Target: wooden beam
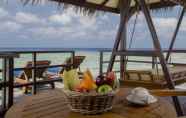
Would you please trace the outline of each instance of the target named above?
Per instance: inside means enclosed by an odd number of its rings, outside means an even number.
[[[175,89],[174,84],[172,81],[171,74],[170,76],[169,70],[167,66],[166,60],[165,60],[161,46],[156,32],[151,16],[148,8],[145,2],[145,0],[138,0],[140,4],[142,10],[144,14],[149,28],[153,41],[154,47],[158,54],[159,58],[162,68],[162,69],[164,73],[165,78],[167,82],[169,88],[171,89]],[[181,106],[177,97],[173,97],[174,104],[176,109],[179,116],[182,116],[183,114],[183,110],[182,112]]]
[[[180,28],[181,23],[182,23],[185,11],[185,8],[183,8],[181,14],[179,18],[179,20],[176,27],[175,31],[172,38],[171,43],[169,47],[169,51],[167,53],[166,57],[166,61],[168,61],[173,48],[176,38]]]
[[[120,41],[121,39],[120,44],[120,51],[126,51],[127,47],[127,24],[129,17],[128,18],[129,14],[130,8],[127,14],[127,16],[125,20],[123,20],[124,24],[123,25],[123,30],[121,34]],[[121,79],[125,79],[124,77],[126,70],[126,63],[127,65],[126,60],[126,55],[120,55],[120,77]],[[123,17],[125,17],[125,9],[127,2],[123,0],[119,0],[120,10],[120,15],[121,15],[120,19],[122,22]],[[116,54],[114,51],[114,55]],[[131,4],[129,3],[128,3],[129,5]]]
[[[149,92],[154,95],[163,97],[174,96],[186,96],[186,91],[180,90],[150,90]]]
[[[121,51],[117,51],[113,52],[115,55],[119,55],[130,56],[139,56],[152,57],[152,56],[157,57],[158,55],[159,54],[155,51],[134,51],[126,50],[128,51],[124,50],[124,52],[122,49]]]
[[[115,57],[114,52],[118,51],[118,48],[121,40],[121,36],[124,35],[121,33],[124,33],[124,29],[126,24],[125,24],[128,19],[129,9],[130,11],[130,5],[131,1],[129,0],[127,0],[125,5],[127,6],[121,8],[120,10],[122,14],[120,15],[121,19],[120,17],[120,23],[118,31],[114,45],[111,56],[109,65],[107,71],[107,72],[112,71],[112,70],[114,63],[115,59],[116,55]]]
[[[103,6],[110,0],[106,0],[102,2],[101,5]]]
[[[19,54],[13,53],[9,53],[3,52],[1,53],[0,54],[0,58],[10,58],[10,57],[14,58],[18,58],[19,56]]]
[[[87,8],[104,11],[106,12],[110,12],[119,14],[120,12],[119,8],[119,4],[118,3],[118,7],[114,8],[105,6],[104,4],[106,4],[108,0],[106,0],[101,4],[97,4],[86,2],[86,0],[49,0],[52,1],[60,3],[65,3],[78,6]],[[168,0],[170,1],[163,2],[153,3],[149,5],[150,9],[156,9],[168,7],[172,7],[176,5],[177,5],[179,4],[174,2],[176,1],[172,0]],[[132,8],[136,7],[134,6],[130,7]]]
[[[52,1],[57,2],[70,4],[78,6],[87,8],[91,8],[97,10],[105,11],[115,13],[119,13],[119,10],[116,8],[108,7],[100,4],[100,5],[95,4],[87,2],[84,0],[49,0]]]

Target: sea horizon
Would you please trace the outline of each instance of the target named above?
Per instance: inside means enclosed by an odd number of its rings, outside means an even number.
[[[63,47],[65,48],[57,47],[0,47],[0,52],[24,52],[29,51],[27,52],[32,51],[110,51],[113,49],[111,48],[99,48],[93,47],[89,48],[81,47],[83,48],[79,47],[67,47],[69,48]],[[144,50],[148,50],[152,51],[154,49],[152,48],[133,48],[128,50],[138,50],[142,51]],[[186,50],[186,48],[174,48],[174,50]],[[163,48],[162,50],[168,50],[167,48]]]
[[[0,46],[0,52],[9,51],[22,51],[20,52],[25,51],[66,51],[64,50],[69,51],[69,50],[80,51],[92,51],[107,50],[112,50],[112,48],[81,48],[77,47],[73,48],[64,48],[56,47],[58,48],[54,47],[48,47],[50,48],[46,47],[41,47],[43,48],[39,47],[23,47],[25,48],[19,47],[13,47],[1,48]]]

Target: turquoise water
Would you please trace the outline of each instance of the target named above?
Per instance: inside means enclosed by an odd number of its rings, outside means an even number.
[[[84,61],[81,65],[80,67],[82,71],[84,71],[88,68],[91,69],[92,72],[94,76],[98,75],[99,73],[99,52],[97,51],[76,51],[76,55],[82,55],[86,56],[85,60]],[[70,54],[60,53],[52,53],[46,54],[46,53],[44,54],[38,54],[37,56],[37,60],[50,60],[51,62],[51,64],[62,64],[66,59],[67,58],[71,56]],[[25,66],[27,61],[31,61],[32,59],[32,55],[30,54],[21,54],[20,57],[21,58],[15,59],[15,67],[23,67]],[[128,69],[149,69],[151,68],[151,64],[135,63],[133,63],[129,62],[127,66]],[[178,53],[180,54],[172,54],[171,59],[173,62],[186,63],[186,54]],[[131,57],[128,59],[133,60],[150,61],[151,61],[152,58],[148,57]],[[104,60],[109,60],[110,56],[111,53],[105,53],[104,58]],[[114,68],[114,70],[119,70],[119,63],[115,63]],[[55,68],[53,69],[49,69],[49,71],[56,72],[60,69],[59,68]],[[103,70],[106,71],[108,64],[104,64],[103,66]],[[2,62],[1,64],[2,59],[1,61],[0,59],[0,67],[2,67]],[[19,74],[19,72],[16,72],[15,75]],[[1,78],[1,74],[0,76]]]

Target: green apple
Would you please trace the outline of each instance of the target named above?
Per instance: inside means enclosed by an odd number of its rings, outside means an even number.
[[[98,93],[100,93],[104,94],[112,91],[113,90],[111,86],[104,84],[106,85],[101,85],[98,89]]]

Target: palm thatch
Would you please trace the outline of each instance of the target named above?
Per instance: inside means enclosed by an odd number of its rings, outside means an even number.
[[[107,12],[120,13],[119,8],[120,5],[118,4],[120,3],[119,0],[21,0],[24,4],[28,4],[29,3],[34,4],[38,4],[43,1],[48,1],[56,3],[58,3],[56,4],[64,9],[68,8],[74,6],[72,7],[76,10],[75,11],[90,15],[95,13],[100,10],[103,11]],[[150,9],[153,10],[166,9],[172,7],[176,5],[181,5],[185,7],[186,7],[186,0],[146,0],[147,3]],[[135,8],[136,3],[135,0],[133,0],[131,4],[131,9]]]
[[[63,0],[20,0],[23,4],[24,5],[30,4],[34,5],[42,3],[44,1],[56,3],[56,4],[58,7],[63,9],[64,10],[69,8],[73,8],[75,12],[76,11],[78,13],[83,13],[81,14],[91,16],[97,14],[95,13],[99,13],[96,11],[96,9],[86,7],[80,6],[78,6],[64,2],[60,2]]]

